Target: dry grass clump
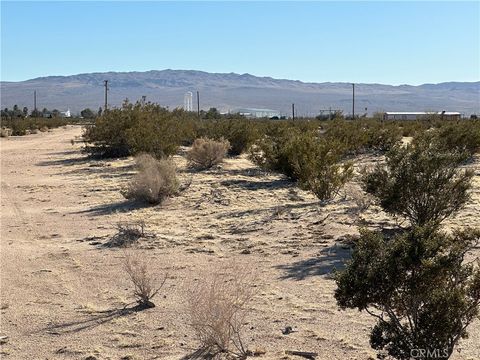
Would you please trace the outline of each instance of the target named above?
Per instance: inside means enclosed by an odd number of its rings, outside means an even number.
[[[206,138],[197,138],[194,142],[190,151],[188,152],[187,157],[190,166],[199,169],[207,169],[222,162],[228,151],[230,147],[230,144],[228,140],[224,140],[223,138],[218,141]]]
[[[1,128],[0,131],[0,137],[8,137],[10,136],[12,132],[11,129],[5,128]]]
[[[245,357],[249,352],[246,348],[242,339],[242,332],[249,304],[256,293],[254,285],[255,278],[250,267],[231,264],[209,269],[207,274],[196,283],[189,291],[188,298],[190,323],[201,345],[203,352],[214,356],[222,353],[241,358]]]
[[[144,256],[138,253],[127,252],[129,253],[125,253],[125,259],[124,268],[134,286],[134,296],[136,297],[139,308],[148,308],[155,307],[155,304],[150,300],[161,290],[165,283],[168,275],[164,274],[158,277],[154,275],[151,269],[151,265],[148,260],[146,260]]]
[[[146,231],[145,233],[146,226],[145,222],[142,220],[138,221],[128,222],[121,222],[117,223],[117,233],[104,245],[110,247],[127,247],[135,243],[140,239],[146,236]]]
[[[172,160],[166,159],[156,159],[148,154],[140,154],[135,159],[137,167],[139,171],[131,182],[122,192],[125,198],[130,199],[134,199],[144,201],[151,204],[158,204],[162,202],[167,198],[178,193],[179,189],[179,182],[176,173],[176,168]]]

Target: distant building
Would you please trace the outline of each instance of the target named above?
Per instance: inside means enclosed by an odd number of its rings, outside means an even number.
[[[280,112],[279,112],[275,110],[268,109],[248,108],[239,108],[232,111],[233,113],[237,113],[246,117],[251,118],[262,118],[266,117],[269,118],[276,117],[280,118]]]
[[[461,113],[457,112],[449,112],[444,111],[440,112],[384,112],[384,120],[419,120],[428,116],[435,115],[443,119],[448,120],[461,120]]]
[[[60,112],[60,116],[62,117],[69,118],[71,117],[71,113],[70,109],[66,109],[68,110],[64,112]]]

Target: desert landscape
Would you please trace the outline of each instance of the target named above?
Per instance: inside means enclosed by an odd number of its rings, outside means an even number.
[[[132,158],[95,160],[82,153],[82,126],[69,126],[26,136],[1,138],[1,304],[0,355],[6,359],[193,359],[200,345],[189,325],[187,312],[191,286],[218,265],[235,263],[255,274],[255,295],[249,304],[244,335],[249,350],[262,359],[302,359],[288,351],[316,352],[318,359],[372,359],[376,357],[367,340],[375,320],[362,311],[339,309],[333,295],[336,287],[331,271],[343,268],[351,253],[351,238],[357,235],[359,226],[375,229],[394,227],[398,224],[367,198],[354,177],[333,201],[325,204],[283,176],[257,167],[244,155],[226,158],[223,163],[205,171],[196,171],[187,167],[185,146],[173,157],[183,188],[179,195],[168,199],[160,205],[149,206],[125,199],[120,192],[136,172]],[[111,245],[122,225],[143,224],[145,232],[128,250],[148,259],[153,273],[167,277],[165,284],[153,301],[157,307],[136,311],[131,283],[124,269],[126,249]],[[480,158],[478,154],[465,166],[475,171],[469,201],[463,210],[445,222],[446,229],[478,225],[480,202]],[[470,338],[461,340],[451,359],[480,359],[480,322],[477,318],[469,328]],[[382,156],[360,155],[355,158],[355,174],[363,166],[384,160]],[[478,248],[468,257],[476,257],[480,252]]]

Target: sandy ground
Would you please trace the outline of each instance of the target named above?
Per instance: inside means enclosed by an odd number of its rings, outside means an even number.
[[[301,359],[295,356],[285,356],[285,350],[318,351],[318,359],[366,359],[375,355],[367,343],[373,320],[363,312],[338,310],[333,295],[335,285],[329,274],[335,268],[340,268],[351,251],[342,242],[347,234],[355,234],[360,220],[368,227],[393,226],[393,222],[374,206],[363,212],[360,206],[363,200],[356,184],[349,184],[333,204],[324,207],[312,196],[277,175],[264,173],[244,158],[228,159],[221,167],[200,173],[186,171],[183,157],[176,156],[182,182],[192,184],[179,196],[171,199],[161,206],[141,207],[125,200],[119,191],[133,173],[132,160],[90,161],[81,154],[81,141],[71,145],[71,139],[79,139],[81,128],[71,126],[46,133],[1,139],[1,335],[1,359],[88,359],[164,359],[180,359],[194,352],[199,346],[190,328],[186,305],[189,283],[213,266],[234,260],[248,267],[258,275],[259,290],[248,313],[245,337],[249,349],[265,349],[264,359]],[[136,250],[152,260],[151,264],[159,274],[170,273],[161,295],[154,299],[157,307],[139,312],[121,312],[122,308],[133,305],[132,288],[123,269],[124,255],[122,250],[101,246],[115,235],[117,222],[144,220],[152,237],[143,239]],[[478,225],[480,204],[480,159],[468,166],[476,170],[472,201],[449,225]],[[470,328],[470,337],[461,343],[453,359],[480,359],[480,325],[478,320]],[[296,332],[284,336],[280,330],[290,325]],[[376,159],[360,158],[363,165]]]

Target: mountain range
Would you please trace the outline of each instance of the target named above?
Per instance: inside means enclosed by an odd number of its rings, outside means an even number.
[[[21,108],[26,107],[33,109],[33,92],[37,92],[37,109],[56,109],[63,111],[69,109],[75,114],[85,108],[90,108],[96,111],[104,102],[104,79],[109,81],[108,103],[110,107],[119,105],[127,98],[131,101],[135,101],[146,95],[147,101],[156,102],[169,108],[182,107],[185,93],[190,90],[194,95],[193,102],[195,111],[197,102],[196,91],[200,94],[200,109],[214,107],[223,112],[232,111],[238,108],[268,108],[288,115],[291,111],[291,104],[295,102],[296,116],[310,116],[318,114],[322,109],[338,109],[349,115],[352,110],[352,84],[335,82],[314,83],[254,76],[249,74],[223,73],[212,73],[190,70],[167,70],[159,71],[90,73],[67,76],[50,76],[15,82],[1,81],[1,108],[12,107],[15,103]],[[355,84],[355,114],[367,113],[371,114],[378,111],[458,111],[468,115],[480,112],[480,82],[447,82],[437,84],[409,85]]]

